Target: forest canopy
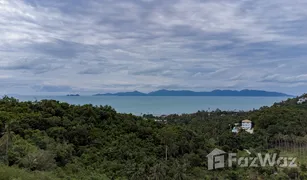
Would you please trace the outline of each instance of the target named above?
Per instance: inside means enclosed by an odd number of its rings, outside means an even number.
[[[46,100],[31,102],[21,102],[17,99],[5,96],[0,101],[0,160],[2,164],[0,169],[0,179],[18,178],[27,179],[149,179],[157,180],[170,179],[244,179],[248,178],[253,179],[285,179],[306,178],[307,120],[307,107],[305,103],[297,104],[299,97],[275,104],[271,107],[263,107],[258,110],[242,112],[223,111],[219,110],[211,111],[201,111],[191,114],[176,114],[160,117],[156,117],[152,115],[137,116],[130,114],[117,113],[111,106],[75,105],[53,100]],[[277,167],[255,168],[246,169],[236,168],[213,171],[207,170],[207,156],[215,147],[228,152],[241,152],[245,149],[255,152],[289,152],[294,153],[301,158],[298,168],[287,168],[281,169]],[[254,134],[243,132],[234,135],[231,131],[233,124],[239,123],[244,119],[249,119],[253,121],[255,130]]]

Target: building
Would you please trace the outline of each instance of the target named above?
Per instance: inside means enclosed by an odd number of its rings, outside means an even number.
[[[243,120],[241,125],[242,129],[247,130],[248,129],[252,129],[252,121],[248,120]]]
[[[237,127],[233,127],[232,132],[233,133],[238,133],[239,132],[239,128]]]
[[[245,130],[245,131],[251,134],[253,134],[254,130],[255,129],[249,129]]]
[[[250,133],[253,134],[254,128],[253,130],[253,125],[251,120],[244,120],[241,122],[241,126],[240,127],[240,123],[235,123],[233,127],[231,128],[231,132],[236,134],[240,132],[241,130],[245,130],[245,131]]]
[[[246,120],[248,119],[244,120],[243,120],[241,124],[241,128],[250,133],[253,133],[252,121],[250,120]]]
[[[304,104],[302,103],[307,102],[307,98],[300,98],[297,103],[298,104]]]

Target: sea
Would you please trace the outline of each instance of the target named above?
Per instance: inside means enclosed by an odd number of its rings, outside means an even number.
[[[108,105],[113,107],[117,112],[124,113],[130,113],[136,115],[150,114],[157,115],[181,114],[188,113],[193,113],[199,111],[210,111],[218,109],[222,110],[241,111],[247,111],[255,109],[258,109],[263,106],[271,106],[276,102],[280,102],[287,99],[287,97],[230,97],[208,96],[28,96],[19,96],[13,96],[21,101],[33,101],[37,100],[50,99],[57,100],[61,102],[66,102],[71,104],[80,105],[88,104],[97,105]]]

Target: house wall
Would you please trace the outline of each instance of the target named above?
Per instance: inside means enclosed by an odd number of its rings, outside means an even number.
[[[251,129],[252,127],[252,123],[250,122],[242,122],[242,128],[245,129]]]

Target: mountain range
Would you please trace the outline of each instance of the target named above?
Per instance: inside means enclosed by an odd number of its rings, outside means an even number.
[[[161,89],[163,90],[159,90],[148,93],[143,93],[138,91],[126,92],[110,93],[100,94],[96,94],[92,96],[253,96],[280,97],[293,97],[290,95],[278,92],[272,92],[260,90],[249,90],[247,89],[239,91],[235,90],[215,90],[208,92],[198,92],[187,90],[169,90]]]

